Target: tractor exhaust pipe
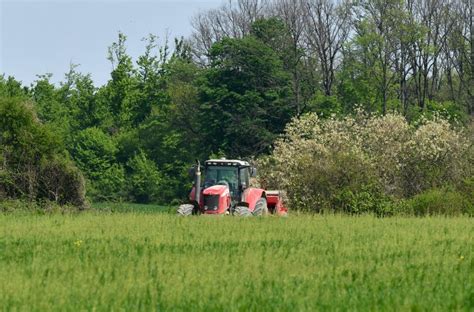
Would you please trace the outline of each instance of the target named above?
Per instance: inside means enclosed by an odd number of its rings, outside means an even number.
[[[200,205],[201,187],[201,175],[200,164],[199,160],[196,160],[196,163],[197,167],[195,171],[195,182],[194,180],[195,186],[195,201],[196,201],[198,206]]]

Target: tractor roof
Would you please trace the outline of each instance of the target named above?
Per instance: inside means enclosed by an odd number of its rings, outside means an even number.
[[[244,167],[248,167],[251,165],[246,161],[239,160],[221,159],[211,159],[206,161],[205,160],[205,165],[208,166],[212,165],[221,166],[235,166]]]

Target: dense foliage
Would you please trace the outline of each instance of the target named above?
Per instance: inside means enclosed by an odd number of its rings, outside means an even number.
[[[467,191],[464,197],[459,193],[436,191],[432,190],[450,187],[459,190],[464,189],[474,175],[474,137],[464,129],[451,126],[448,121],[439,117],[429,120],[421,120],[417,125],[410,125],[401,114],[371,115],[360,112],[354,116],[348,116],[340,119],[334,118],[322,119],[313,113],[294,120],[287,125],[284,136],[277,141],[272,155],[261,160],[261,167],[263,174],[262,184],[272,188],[287,190],[291,207],[309,210],[328,210],[354,213],[369,212],[384,214],[393,212],[393,202],[420,194],[426,191],[432,192],[417,199],[434,198],[440,203],[431,207],[425,205],[425,211],[415,206],[413,212],[422,214],[431,212],[462,213],[474,214],[474,204]],[[437,209],[436,205],[443,205],[446,200],[452,205],[462,202],[460,209]],[[466,189],[474,190],[471,185]]]
[[[447,123],[468,124],[473,113],[474,59],[472,32],[472,2],[467,0],[361,1],[303,0],[299,1],[277,0],[271,1],[239,0],[229,2],[218,9],[199,13],[192,23],[194,30],[192,38],[176,40],[174,47],[156,45],[157,38],[151,34],[145,41],[145,52],[134,61],[127,53],[125,35],[121,33],[109,49],[108,59],[113,67],[109,80],[102,86],[95,86],[90,76],[79,72],[74,64],[59,85],[53,85],[50,74],[40,75],[31,86],[24,86],[12,77],[0,76],[0,99],[12,107],[1,111],[1,132],[6,141],[10,133],[4,124],[12,110],[25,110],[38,119],[23,143],[22,150],[9,151],[7,145],[2,146],[2,184],[9,183],[8,196],[23,196],[19,190],[31,184],[20,173],[13,178],[10,171],[18,163],[39,175],[62,171],[73,161],[86,177],[87,196],[97,201],[169,202],[185,196],[189,188],[187,169],[193,160],[219,156],[246,158],[258,158],[269,153],[291,119],[309,113],[318,114],[318,124],[343,128],[320,131],[341,135],[333,140],[320,138],[314,141],[314,151],[298,154],[292,161],[304,162],[304,157],[315,158],[321,150],[337,149],[330,144],[343,144],[345,153],[330,152],[306,170],[325,171],[317,185],[328,183],[317,203],[336,195],[341,208],[348,202],[367,202],[366,198],[378,194],[374,202],[385,202],[385,195],[406,199],[428,189],[460,184],[460,175],[467,175],[464,137]],[[369,120],[363,143],[353,137],[351,125],[359,117],[352,117],[360,107],[366,112],[387,116]],[[308,195],[293,185],[283,183],[295,202],[297,195],[308,205]],[[276,145],[275,156],[282,152],[281,140]],[[288,173],[281,161],[278,174]],[[25,165],[20,156],[35,160]],[[348,210],[364,211],[372,208],[361,207]],[[342,194],[338,183],[348,187]],[[423,118],[435,120],[426,123]],[[30,191],[25,197],[34,197]]]
[[[27,199],[31,201],[51,200],[61,204],[71,204],[83,208],[87,206],[85,197],[84,180],[82,174],[74,165],[65,152],[60,140],[50,129],[39,122],[30,104],[15,98],[0,98],[0,115],[2,119],[0,126],[0,200],[6,197],[10,198]]]

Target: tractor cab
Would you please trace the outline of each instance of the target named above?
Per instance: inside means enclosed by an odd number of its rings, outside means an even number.
[[[203,190],[204,189],[211,187],[215,185],[223,185],[228,187],[233,202],[237,202],[240,201],[244,190],[249,186],[250,177],[255,171],[248,162],[239,160],[215,159],[205,161],[204,180]]]

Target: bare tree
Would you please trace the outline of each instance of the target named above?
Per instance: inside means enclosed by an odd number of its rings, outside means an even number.
[[[337,4],[331,0],[305,0],[305,15],[306,37],[309,49],[318,56],[322,75],[322,82],[324,93],[331,96],[335,77],[335,72],[337,68],[341,49],[349,34],[350,18],[350,12],[348,2],[342,2]]]
[[[203,64],[207,64],[211,45],[225,37],[241,38],[251,33],[254,22],[263,18],[276,17],[284,23],[288,35],[283,39],[274,40],[272,46],[282,57],[287,71],[292,77],[293,105],[297,115],[302,113],[310,99],[319,87],[328,96],[333,95],[336,82],[336,75],[344,58],[346,63],[351,61],[351,56],[357,55],[371,80],[376,83],[383,113],[387,110],[388,103],[396,96],[399,101],[399,110],[408,113],[411,105],[415,105],[424,110],[429,100],[451,100],[463,105],[469,113],[474,114],[474,85],[473,0],[363,0],[359,1],[343,0],[228,0],[224,5],[217,9],[199,13],[192,22],[194,32],[191,39],[195,57]],[[364,47],[360,46],[355,50],[343,55],[343,48],[359,44],[355,41],[363,33],[368,36]]]
[[[240,38],[250,33],[252,23],[259,19],[264,17],[269,4],[267,0],[239,0],[235,1],[230,0],[218,9],[201,12],[194,17],[191,22],[194,31],[191,38],[194,48],[195,57],[203,63],[207,62],[209,54],[212,44],[220,40],[225,37]]]
[[[433,99],[434,88],[431,87],[436,83],[439,76],[439,63],[441,54],[448,34],[451,30],[452,26],[452,19],[445,20],[450,5],[449,0],[415,0],[413,3],[413,10],[411,13],[416,21],[421,27],[421,31],[411,50],[411,59],[413,70],[413,75],[415,86],[415,91],[418,105],[423,110],[426,106],[426,99]]]
[[[377,92],[382,105],[382,113],[385,114],[387,110],[387,105],[390,93],[393,93],[393,85],[397,79],[396,70],[405,72],[401,75],[406,75],[406,67],[403,63],[402,56],[399,52],[401,43],[400,35],[396,30],[402,16],[400,2],[396,0],[383,1],[377,0],[372,0],[359,3],[354,9],[354,27],[358,40],[355,41],[360,46],[360,50],[363,55],[365,70],[372,81],[376,83]]]
[[[396,4],[397,10],[397,16],[392,35],[393,53],[393,69],[395,72],[398,85],[398,98],[400,102],[400,111],[406,115],[408,112],[410,102],[409,81],[412,74],[411,50],[417,38],[418,28],[416,23],[410,12],[412,12],[413,0],[408,0]]]
[[[453,4],[452,18],[454,21],[453,29],[449,37],[449,42],[445,51],[448,61],[448,82],[452,98],[464,103],[469,114],[474,115],[474,61],[473,18],[473,4],[471,0],[460,0]],[[452,67],[454,69],[456,78],[459,80],[458,87],[456,88],[451,72]]]
[[[300,115],[304,107],[308,97],[303,94],[302,82],[304,74],[305,68],[303,60],[305,56],[305,50],[303,37],[305,28],[304,22],[305,22],[304,16],[305,4],[303,0],[277,0],[269,7],[269,15],[278,17],[283,21],[287,29],[289,37],[288,47],[289,55],[287,57],[287,66],[292,78],[292,86],[294,97],[294,106],[296,110],[296,114]]]

